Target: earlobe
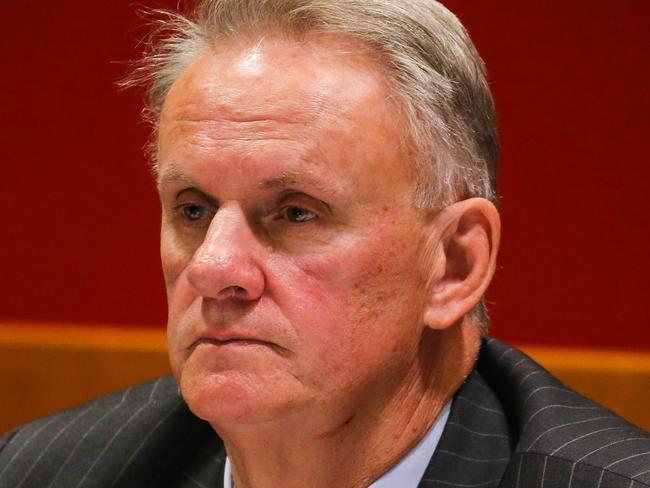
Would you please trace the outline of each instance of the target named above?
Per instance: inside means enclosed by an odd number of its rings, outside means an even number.
[[[441,212],[437,230],[436,256],[437,270],[432,270],[432,281],[429,288],[429,301],[424,311],[423,320],[428,327],[440,330],[450,327],[468,314],[480,300],[492,279],[495,269],[500,236],[500,220],[498,212],[492,203],[485,199],[475,198],[459,202],[448,207]]]

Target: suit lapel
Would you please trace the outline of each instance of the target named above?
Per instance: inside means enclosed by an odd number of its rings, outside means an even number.
[[[537,486],[558,487],[578,486],[624,488],[642,486],[638,477],[646,468],[650,453],[650,438],[647,434],[565,386],[532,360],[517,350],[495,339],[485,338],[478,363],[478,369],[507,407],[510,421],[517,433],[517,441],[512,460],[506,471],[500,488]]]
[[[174,448],[171,454],[165,458],[158,459],[157,474],[154,479],[148,486],[158,488],[223,488],[224,471],[226,455],[225,448],[222,441],[208,423],[194,416],[186,409],[186,414],[184,419],[178,423],[183,433],[167,439],[167,443],[173,444]],[[135,486],[127,483],[119,486]]]
[[[511,456],[512,450],[513,436],[510,431],[502,405],[477,371],[474,371],[454,397],[449,418],[437,448],[417,488],[447,488],[451,486],[468,486],[486,488],[497,488]]]

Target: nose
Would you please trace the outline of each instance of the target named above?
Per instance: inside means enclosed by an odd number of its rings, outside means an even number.
[[[187,276],[190,284],[201,297],[217,299],[236,298],[242,300],[255,300],[261,296],[264,290],[265,280],[263,272],[257,259],[259,244],[241,208],[236,204],[223,204],[215,214],[202,243],[196,251],[189,266]]]

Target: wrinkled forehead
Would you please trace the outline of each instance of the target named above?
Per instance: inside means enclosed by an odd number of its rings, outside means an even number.
[[[356,116],[354,112],[365,107],[380,104],[393,107],[392,92],[381,65],[364,44],[350,37],[327,34],[304,35],[298,38],[277,34],[229,38],[217,41],[186,69],[171,87],[163,106],[161,125],[172,119],[196,119],[222,118],[236,120],[283,119],[310,124],[332,115]]]
[[[404,180],[413,181],[413,169],[409,163],[408,140],[406,126],[392,99],[390,87],[376,60],[355,40],[330,36],[296,39],[271,35],[253,39],[237,39],[215,44],[190,66],[173,85],[165,101],[159,129],[158,152],[159,171],[181,161],[196,168],[203,162],[205,172],[214,161],[228,161],[233,164],[270,171],[278,165],[328,173],[333,178],[385,179],[405,175]]]

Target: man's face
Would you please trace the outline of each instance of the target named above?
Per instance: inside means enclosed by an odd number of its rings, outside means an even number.
[[[332,415],[349,413],[362,404],[398,394],[404,381],[417,375],[417,351],[421,338],[426,276],[422,273],[423,213],[412,207],[414,181],[408,147],[400,138],[404,125],[376,63],[353,42],[323,36],[298,42],[268,35],[263,41],[226,41],[194,63],[176,82],[166,100],[161,121],[159,147],[159,184],[163,209],[161,251],[169,304],[168,336],[172,367],[191,410],[214,424],[258,422],[322,408]]]

